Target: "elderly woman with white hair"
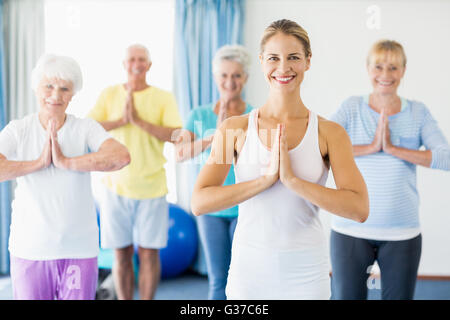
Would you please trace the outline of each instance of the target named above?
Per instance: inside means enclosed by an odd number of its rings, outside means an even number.
[[[202,165],[206,162],[211,151],[211,145],[215,131],[226,118],[249,113],[253,108],[242,99],[242,91],[248,79],[249,56],[245,48],[239,45],[227,45],[222,47],[217,51],[213,60],[213,73],[220,97],[218,101],[197,107],[191,111],[186,125],[176,145],[176,161],[183,161],[200,155],[199,159]],[[208,298],[212,300],[221,300],[226,299],[225,288],[231,256],[231,246],[238,214],[238,207],[236,206],[228,209],[201,216],[197,218],[200,237],[204,250],[209,282],[209,291]],[[234,173],[231,169],[223,184],[230,185],[235,183]]]
[[[110,171],[117,170],[127,165],[131,161],[128,151],[123,145],[111,138],[101,125],[91,119],[80,119],[65,112],[74,94],[80,90],[82,85],[82,77],[80,68],[76,61],[69,57],[46,54],[38,62],[32,73],[32,84],[39,106],[39,111],[18,120],[11,121],[0,133],[0,182],[17,178],[17,186],[12,207],[12,221],[10,229],[9,249],[11,257],[11,276],[14,299],[94,299],[97,283],[97,257],[99,250],[99,235],[94,200],[91,190],[90,171]]]

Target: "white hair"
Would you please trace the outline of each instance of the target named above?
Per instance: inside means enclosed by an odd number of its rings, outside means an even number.
[[[67,81],[71,82],[73,86],[74,93],[78,92],[82,87],[82,75],[81,70],[79,65],[73,58],[65,56],[61,56],[52,54],[45,54],[41,56],[31,74],[31,84],[34,91],[37,89],[39,84],[43,78],[56,78]]]
[[[133,44],[126,48],[125,55],[125,60],[127,59],[128,55],[130,49],[135,48],[144,50],[147,56],[149,62],[151,62],[151,58],[148,48],[141,44]]]
[[[250,63],[250,57],[247,50],[243,46],[239,45],[225,45],[218,49],[213,59],[212,66],[213,70],[213,74],[216,74],[219,68],[220,64],[223,60],[228,60],[238,62],[242,67],[245,73],[248,75],[248,71]]]

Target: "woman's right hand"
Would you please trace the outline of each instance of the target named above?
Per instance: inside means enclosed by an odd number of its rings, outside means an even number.
[[[277,127],[276,134],[272,143],[270,162],[268,167],[264,173],[263,178],[267,185],[267,186],[271,186],[279,179],[280,175],[280,146],[281,128],[281,124],[278,124]]]
[[[133,99],[132,92],[133,94],[133,91],[129,89],[127,92],[127,96],[126,101],[124,106],[123,115],[121,119],[122,125],[125,125],[131,122],[131,118],[130,117]]]
[[[375,135],[371,145],[373,153],[376,153],[381,151],[383,146],[383,133],[385,125],[384,126],[385,120],[385,109],[382,109],[380,115],[375,133]]]
[[[219,128],[223,121],[227,119],[228,117],[227,111],[229,103],[229,101],[226,101],[221,99],[220,101],[219,99],[219,109],[217,119],[216,128]]]
[[[47,135],[46,140],[47,140],[44,146],[44,148],[38,160],[42,169],[49,167],[52,162],[52,151],[51,138],[51,134],[49,130],[47,130]]]

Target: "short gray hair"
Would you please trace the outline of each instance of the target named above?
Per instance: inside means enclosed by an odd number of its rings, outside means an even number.
[[[149,62],[151,62],[151,58],[150,53],[148,49],[148,48],[141,44],[137,43],[135,44],[133,44],[127,47],[125,51],[125,58],[123,59],[126,59],[128,55],[129,50],[133,48],[141,49],[144,50],[147,56]]]
[[[213,72],[214,75],[218,71],[220,63],[224,60],[228,60],[233,61],[240,63],[244,71],[248,75],[249,73],[250,57],[246,48],[240,45],[225,45],[218,49],[217,53],[216,51],[212,64]]]
[[[74,93],[78,92],[82,87],[82,74],[80,66],[73,58],[65,56],[61,56],[53,54],[43,54],[38,61],[31,74],[31,85],[34,92],[43,78],[56,78],[71,82],[73,86]]]

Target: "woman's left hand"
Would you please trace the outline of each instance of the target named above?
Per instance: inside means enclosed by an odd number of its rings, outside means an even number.
[[[292,169],[288,151],[288,147],[286,129],[286,125],[282,123],[281,127],[280,142],[280,180],[285,186],[289,188],[289,184],[293,181],[292,180],[295,176]]]
[[[389,154],[393,147],[390,136],[389,123],[387,116],[384,119],[383,137],[382,142],[382,147],[383,151]]]
[[[134,103],[133,94],[132,96],[133,91],[129,90],[128,93],[126,105],[126,115],[129,122],[133,124],[137,125],[136,121],[140,120],[135,107]]]
[[[221,99],[220,101],[219,99],[219,109],[217,119],[216,127],[219,128],[222,122],[228,118],[228,114],[227,113],[229,105],[229,100],[225,100]]]
[[[48,123],[47,129],[49,133],[51,138],[52,158],[52,162],[55,167],[62,169],[68,169],[68,158],[64,156],[59,145],[57,138],[56,120],[50,119]]]

